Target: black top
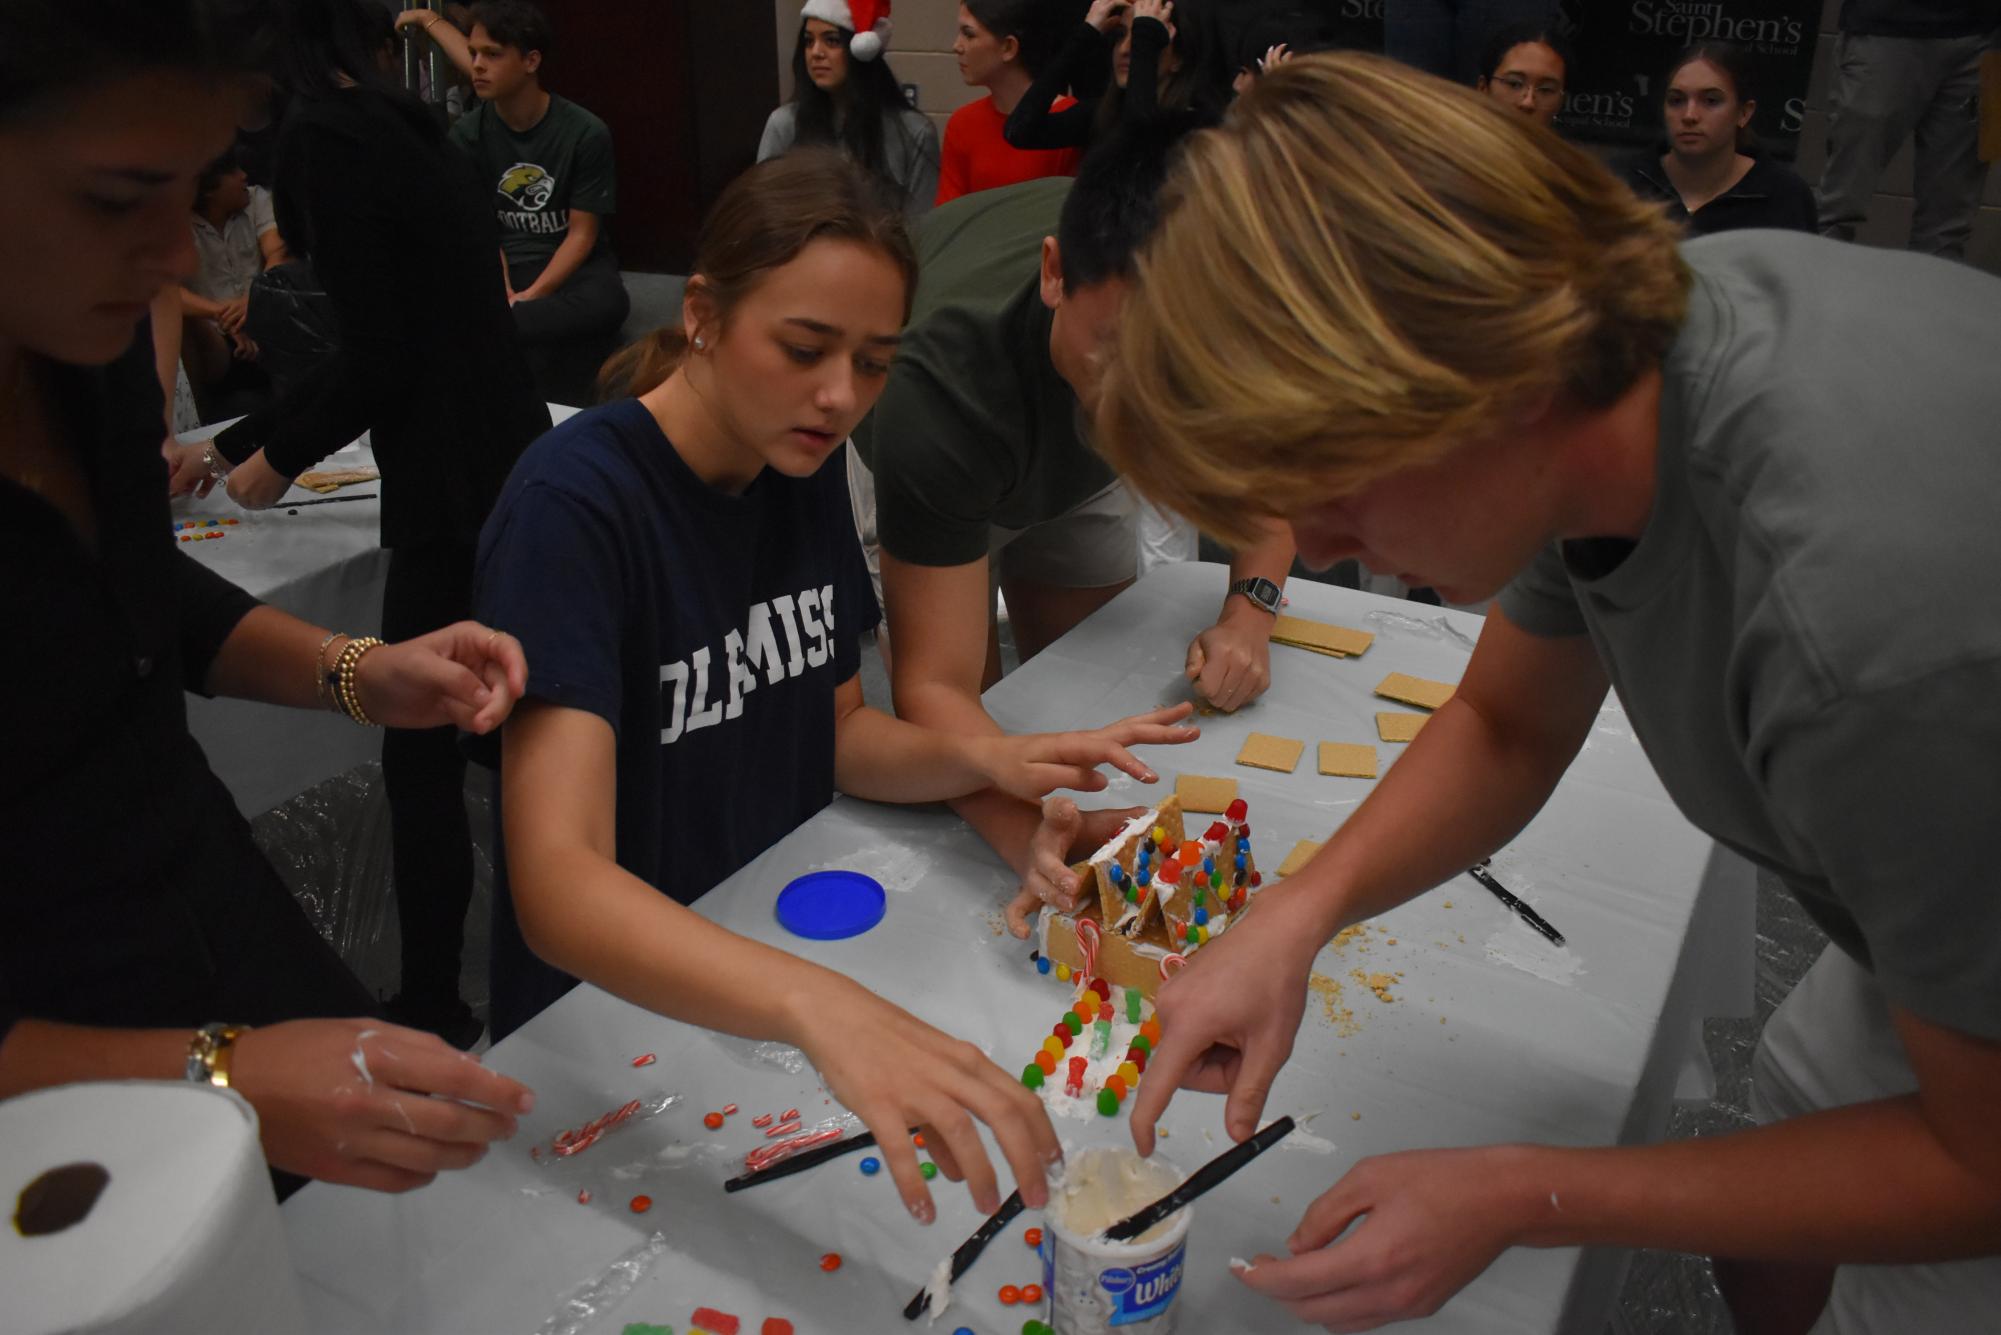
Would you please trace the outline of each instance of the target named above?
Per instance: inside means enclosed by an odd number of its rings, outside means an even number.
[[[0,1038],[19,1017],[138,1027],[365,1012],[368,1000],[313,932],[251,840],[249,829],[188,730],[184,689],[201,690],[217,651],[256,601],[176,546],[169,516],[166,469],[159,450],[163,409],[146,325],[130,351],[110,368],[51,370],[52,418],[86,474],[96,529],[94,545],[40,495],[0,478],[0,530],[8,535],[7,579],[0,581],[0,618],[15,644],[0,660],[0,699],[6,699],[9,763],[0,776]],[[268,971],[267,986],[246,984],[243,971]]]
[[[2001,23],[2001,0],[1843,0],[1839,24],[1841,31],[1850,34],[1934,38],[1957,38],[1992,33]]]
[[[1104,95],[1085,96],[1061,111],[1051,110],[1056,100],[1073,87],[1080,88],[1111,66],[1113,42],[1090,23],[1079,23],[1058,53],[1019,101],[1003,128],[1004,137],[1013,148],[1027,150],[1080,148],[1089,144]],[[1167,27],[1153,18],[1134,21],[1129,73],[1122,115],[1129,120],[1149,116],[1157,110],[1159,59],[1171,39]]]
[[[217,448],[238,463],[262,447],[274,469],[292,477],[368,430],[383,477],[382,542],[390,548],[446,539],[471,545],[515,458],[550,422],[515,337],[500,270],[498,231],[484,192],[464,154],[451,147],[420,105],[376,89],[357,87],[293,104],[278,138],[274,196],[280,229],[291,246],[311,259],[338,321],[338,349],[284,397],[221,434]]]
[[[1692,235],[1753,228],[1784,229],[1817,233],[1817,204],[1811,187],[1796,173],[1770,159],[1758,157],[1740,182],[1690,215],[1661,163],[1668,149],[1662,144],[1628,157],[1620,168],[1625,181],[1643,198],[1665,203],[1670,219],[1687,225]]]

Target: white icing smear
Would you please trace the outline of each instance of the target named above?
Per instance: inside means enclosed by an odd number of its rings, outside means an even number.
[[[1073,1236],[1093,1237],[1171,1192],[1181,1182],[1181,1175],[1160,1161],[1144,1159],[1130,1149],[1114,1147],[1090,1149],[1066,1159],[1066,1168],[1047,1206],[1050,1221]],[[1140,1247],[1164,1237],[1172,1229],[1175,1216],[1169,1216],[1130,1243]]]
[[[934,1324],[951,1303],[951,1280],[952,1258],[948,1256],[939,1261],[926,1284],[925,1289],[929,1322]]]
[[[1556,946],[1511,912],[1506,924],[1490,935],[1485,944],[1486,955],[1491,959],[1550,982],[1568,986],[1584,971],[1582,958],[1567,946]]]
[[[1325,1156],[1331,1156],[1337,1152],[1337,1146],[1332,1142],[1309,1131],[1302,1125],[1296,1125],[1294,1129],[1278,1142],[1278,1147],[1309,1152]]]
[[[1113,860],[1116,851],[1129,839],[1154,827],[1158,820],[1160,810],[1156,807],[1133,819],[1089,859],[1089,865],[1101,866]]]

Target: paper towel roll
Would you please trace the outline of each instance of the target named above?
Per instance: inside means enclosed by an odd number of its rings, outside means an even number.
[[[32,1335],[66,1332],[231,1335],[286,1335],[306,1328],[252,1107],[231,1092],[179,1082],[134,1082],[70,1085],[0,1102],[0,1191],[10,1221],[0,1234],[0,1284],[7,1330]],[[60,1232],[23,1237],[13,1221],[22,1190],[51,1169],[78,1162],[101,1164],[109,1179],[87,1216]]]

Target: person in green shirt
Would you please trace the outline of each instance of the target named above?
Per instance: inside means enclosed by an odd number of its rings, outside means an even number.
[[[1025,662],[1122,591],[1135,577],[1138,551],[1134,501],[1127,483],[1095,450],[1089,420],[1138,250],[1157,221],[1156,195],[1190,119],[1168,117],[1119,131],[1087,156],[1076,179],[1041,179],[953,201],[927,215],[916,228],[921,273],[911,320],[882,396],[853,437],[868,467],[851,469],[851,491],[864,518],[874,498],[895,700],[899,715],[935,728],[977,734],[1000,731],[980,703],[980,692],[1000,676],[995,591],[1003,595],[1020,655]],[[1234,711],[1269,685],[1268,634],[1293,552],[1289,533],[1271,524],[1235,558],[1215,622],[1190,643],[1184,665],[1191,688],[1216,707]],[[990,790],[952,805],[1049,902],[1074,907],[1076,885],[1063,860],[1116,829],[1118,812],[1079,813],[1069,801],[1033,846],[1041,817],[1035,805]],[[1010,910],[1011,926],[1025,935],[1028,899]]]
[[[473,159],[482,176],[494,183],[493,205],[502,236],[503,266],[516,327],[545,400],[578,404],[588,403],[592,378],[628,313],[629,303],[603,222],[616,208],[616,181],[611,132],[593,113],[543,88],[540,73],[550,42],[547,20],[528,0],[488,0],[473,7],[471,35],[465,39],[434,13],[414,22],[469,71],[479,103],[453,126],[452,137]]]

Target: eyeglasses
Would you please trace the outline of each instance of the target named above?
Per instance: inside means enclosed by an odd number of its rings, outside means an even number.
[[[1518,74],[1504,74],[1496,77],[1493,81],[1517,99],[1532,86],[1530,80]],[[1559,99],[1563,94],[1563,85],[1553,81],[1544,81],[1532,84],[1536,100],[1545,102]]]

